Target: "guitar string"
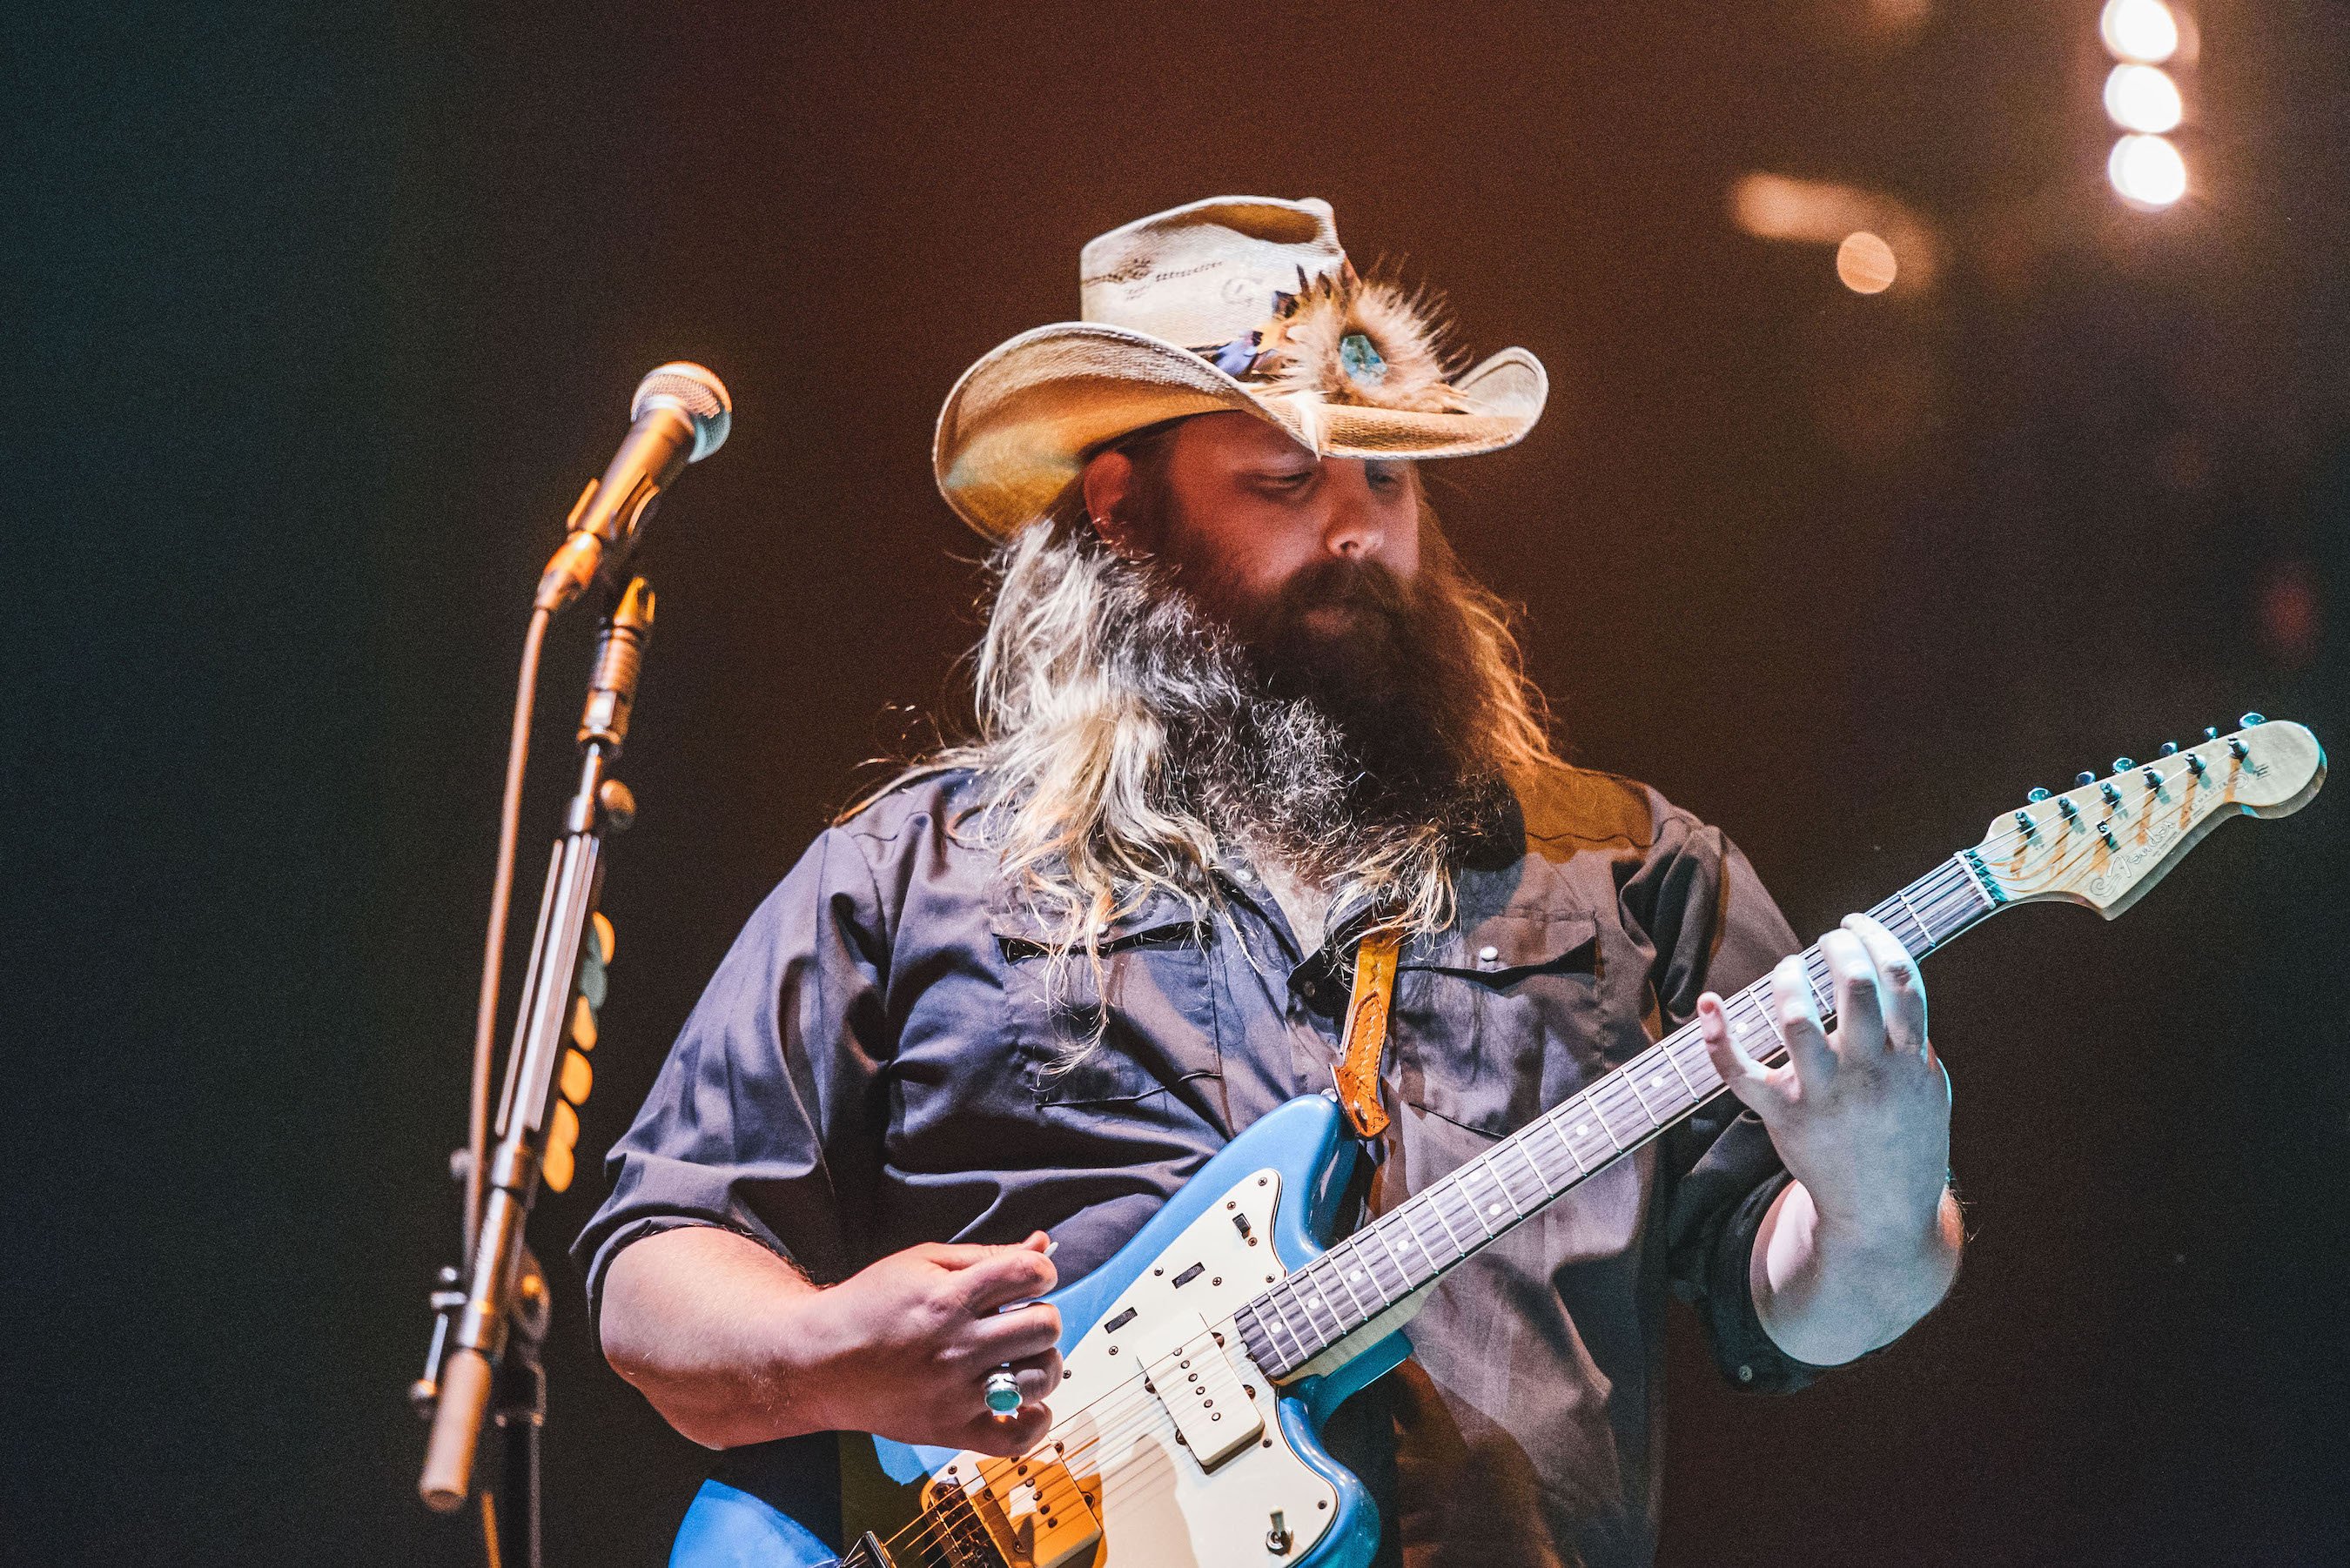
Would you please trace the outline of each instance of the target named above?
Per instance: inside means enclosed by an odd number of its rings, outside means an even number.
[[[1129,1402],[1125,1410],[1114,1411],[1109,1408],[1112,1400],[1124,1400],[1149,1374],[1138,1372],[1095,1399],[1063,1421],[1093,1415],[1100,1424],[1095,1436],[1079,1444],[1075,1449],[1064,1449],[1048,1459],[1041,1458],[1051,1445],[1050,1441],[1006,1461],[1016,1465],[1024,1461],[1037,1466],[1047,1474],[1056,1469],[1070,1479],[1058,1484],[1066,1502],[1067,1494],[1083,1495],[1083,1486],[1075,1480],[1075,1471],[1069,1468],[1070,1462],[1109,1442],[1127,1440],[1150,1430],[1163,1430],[1172,1420],[1155,1396]],[[1628,1084],[1621,1081],[1627,1076],[1626,1069],[1652,1055],[1662,1054],[1686,1082],[1686,1074],[1672,1054],[1676,1044],[1685,1048],[1696,1028],[1693,1024],[1673,1032],[1587,1089],[1579,1095],[1605,1122],[1605,1112],[1596,1096],[1604,1089],[1615,1089],[1618,1094],[1614,1108],[1623,1110],[1621,1095],[1629,1094],[1653,1126],[1648,1136],[1638,1138],[1633,1145],[1617,1150],[1599,1166],[1579,1171],[1568,1186],[1548,1193],[1534,1205],[1537,1210],[1564,1195],[1588,1175],[1613,1164],[1616,1157],[1653,1138],[1686,1118],[1690,1113],[1716,1096],[1726,1087],[1715,1075],[1715,1087],[1710,1090],[1698,1090],[1694,1103],[1672,1114],[1669,1123],[1655,1124],[1653,1113],[1648,1112],[1647,1104]],[[1913,894],[1929,909],[1961,887],[1968,887],[1982,897],[1975,875],[1961,863],[1960,857],[1955,855],[1879,906],[1886,909],[1897,905],[1906,907],[1909,896]],[[940,1505],[934,1504],[924,1509],[920,1517],[889,1537],[889,1545],[910,1551],[926,1549],[943,1538],[944,1534],[960,1527],[955,1521],[944,1518]],[[1441,1189],[1452,1188],[1461,1176],[1498,1156],[1503,1149],[1515,1147],[1519,1141],[1517,1134],[1512,1134],[1511,1137],[1448,1177],[1444,1182],[1417,1194],[1379,1220],[1385,1220],[1426,1199]],[[1342,1249],[1352,1249],[1357,1241],[1369,1233],[1372,1228],[1367,1226],[1352,1236],[1343,1239],[1315,1260],[1305,1265],[1252,1301],[1251,1305],[1272,1295],[1322,1262],[1332,1260]],[[2010,826],[2000,833],[1989,836],[1973,848],[1978,855],[1992,850],[1992,857],[1996,857],[1995,845],[2004,847],[2014,845],[2019,840],[2028,840],[2038,830]],[[2100,839],[2085,838],[2078,849],[2069,854],[2059,853],[2059,861],[2053,868],[2059,873],[2077,869],[2082,859],[2094,859]],[[1937,940],[1917,909],[1908,909],[1911,919],[1929,943],[1929,952],[1961,933],[1964,928],[1951,933],[1950,938]],[[1726,1008],[1742,1001],[1756,1010],[1762,1006],[1759,996],[1754,995],[1755,983],[1752,982],[1725,1002]],[[983,1483],[983,1478],[975,1475],[971,1480],[955,1482],[955,1500],[969,1507],[972,1485]],[[1778,1043],[1767,1056],[1754,1058],[1768,1065],[1786,1055],[1785,1044]],[[1457,1266],[1481,1248],[1483,1241],[1493,1239],[1493,1234],[1471,1242],[1470,1249],[1448,1267]],[[1531,1155],[1521,1149],[1520,1154],[1545,1184],[1548,1179]],[[1045,1494],[1045,1479],[1041,1476],[1029,1480],[1041,1503]],[[1808,980],[1811,961],[1819,957],[1815,944],[1798,956],[1804,960]],[[1460,1244],[1439,1211],[1439,1222],[1456,1249]],[[1235,1318],[1225,1319],[1211,1326],[1215,1329],[1233,1329],[1236,1334]],[[1544,1113],[1544,1121],[1564,1108],[1570,1101]],[[1492,1179],[1507,1192],[1505,1179],[1496,1173]],[[1415,1290],[1434,1283],[1436,1275],[1431,1280],[1410,1285]],[[1355,1297],[1357,1311],[1362,1311],[1360,1300],[1350,1288],[1347,1295]],[[1126,1417],[1138,1410],[1145,1417],[1140,1420],[1130,1420]],[[2174,774],[2160,780],[2166,784],[2175,782],[2178,775]],[[2192,796],[2181,803],[2183,808],[2192,809]],[[1347,1333],[1357,1332],[1362,1325],[1342,1331],[1340,1340]],[[1105,1476],[1117,1467],[1110,1467],[1095,1473]],[[919,1531],[927,1539],[909,1540]],[[1151,1418],[1150,1414],[1155,1408],[1162,1418]],[[1390,1261],[1394,1262],[1394,1250],[1389,1246]],[[1267,1378],[1268,1393],[1272,1393],[1271,1379]],[[1312,1320],[1310,1313],[1305,1314],[1310,1327]],[[1367,1317],[1376,1317],[1378,1314],[1373,1310]],[[1433,1202],[1423,1205],[1434,1210]],[[1377,1276],[1372,1274],[1374,1285],[1378,1287]],[[1711,1062],[1708,1057],[1705,1064],[1710,1071]],[[1404,1272],[1404,1277],[1409,1282],[1410,1274]],[[1762,1015],[1767,1024],[1768,1013]],[[2216,804],[2225,805],[2224,797]],[[2141,814],[2141,821],[2149,814]],[[1259,1367],[1258,1376],[1264,1376]]]

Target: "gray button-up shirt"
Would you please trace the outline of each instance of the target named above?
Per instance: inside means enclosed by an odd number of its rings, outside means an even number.
[[[824,834],[752,919],[687,1023],[635,1125],[608,1156],[611,1195],[577,1243],[594,1303],[613,1254],[646,1233],[681,1224],[724,1225],[785,1254],[822,1282],[921,1241],[1008,1242],[1046,1230],[1065,1280],[1097,1267],[1234,1133],[1291,1097],[1328,1087],[1361,910],[1334,909],[1325,946],[1304,953],[1263,883],[1237,863],[1219,877],[1226,912],[1203,924],[1171,898],[1139,909],[1102,932],[1105,985],[1081,960],[1045,981],[1045,934],[1003,885],[973,817],[970,775],[948,772],[910,782]],[[1415,1359],[1347,1404],[1326,1436],[1382,1501],[1384,1558],[1419,1564],[1647,1563],[1655,1550],[1664,1312],[1674,1292],[1697,1306],[1724,1374],[1750,1389],[1798,1386],[1811,1371],[1777,1352],[1754,1318],[1746,1265],[1757,1222],[1786,1177],[1759,1124],[1727,1098],[1590,1180],[1446,1279],[1411,1328]],[[1384,1074],[1396,1111],[1367,1200],[1384,1211],[1688,1021],[1702,991],[1742,987],[1799,945],[1744,858],[1725,837],[1636,783],[1564,768],[1520,784],[1516,816],[1461,870],[1454,927],[1402,951]],[[1103,1012],[1104,1039],[1072,1067],[1064,1061]]]

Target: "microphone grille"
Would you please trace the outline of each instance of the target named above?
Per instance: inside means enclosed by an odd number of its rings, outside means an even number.
[[[726,441],[731,426],[731,400],[722,381],[707,369],[692,362],[678,361],[659,366],[639,382],[631,402],[630,419],[633,423],[653,407],[671,406],[688,415],[695,429],[695,444],[687,461],[697,462],[717,450]]]

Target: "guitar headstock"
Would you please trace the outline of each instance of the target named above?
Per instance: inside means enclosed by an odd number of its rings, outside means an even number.
[[[2309,729],[2247,714],[2240,730],[2224,737],[2208,730],[2206,741],[2183,751],[2168,744],[2154,760],[2140,764],[2124,757],[2102,781],[2083,774],[2077,786],[2058,795],[2036,790],[2025,806],[1994,820],[1971,858],[2012,903],[2055,898],[2090,906],[2110,919],[2126,909],[2220,822],[2240,813],[2279,817],[2297,810],[2316,794],[2326,773],[2323,749]]]

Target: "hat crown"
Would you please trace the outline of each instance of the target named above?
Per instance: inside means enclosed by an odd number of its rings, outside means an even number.
[[[1274,313],[1275,294],[1297,291],[1300,281],[1336,272],[1346,265],[1329,203],[1318,199],[1222,197],[1190,203],[1136,221],[1094,239],[1080,253],[1081,319],[1140,331],[1186,348],[1203,349],[1222,346],[1263,326]]]

